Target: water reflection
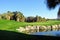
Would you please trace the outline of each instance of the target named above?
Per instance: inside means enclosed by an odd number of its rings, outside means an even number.
[[[55,28],[55,29],[50,30],[52,29],[42,29],[44,30],[39,29],[29,30],[23,31],[23,33],[27,33],[27,34],[39,32],[44,32],[55,31],[59,31],[60,29]]]
[[[60,36],[60,31],[51,31],[47,32],[41,32],[31,33],[31,35],[41,35],[52,36]]]

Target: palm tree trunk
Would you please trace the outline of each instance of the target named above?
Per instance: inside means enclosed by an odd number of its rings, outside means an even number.
[[[58,15],[58,19],[60,19],[60,7],[59,9],[57,17]]]

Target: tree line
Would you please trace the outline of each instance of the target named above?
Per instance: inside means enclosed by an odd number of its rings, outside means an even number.
[[[39,22],[43,21],[41,22],[46,21],[46,19],[41,17],[41,16],[36,15],[35,17],[31,16],[27,17],[24,16],[23,13],[17,11],[13,12],[8,11],[5,13],[0,14],[0,19],[13,20],[20,22]]]

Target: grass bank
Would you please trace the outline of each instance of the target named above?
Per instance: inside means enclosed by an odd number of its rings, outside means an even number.
[[[56,20],[50,20],[46,22],[33,22],[29,23],[25,22],[19,22],[12,20],[0,20],[0,30],[7,30],[12,31],[16,31],[17,28],[21,27],[25,27],[27,25],[51,25],[60,24],[60,21]]]

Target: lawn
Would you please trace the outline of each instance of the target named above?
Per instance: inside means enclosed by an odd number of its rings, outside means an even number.
[[[7,30],[12,31],[16,31],[17,28],[21,27],[25,27],[27,25],[51,25],[60,24],[60,21],[54,20],[52,20],[44,22],[30,22],[32,23],[24,22],[19,22],[12,20],[0,20],[0,30]]]

